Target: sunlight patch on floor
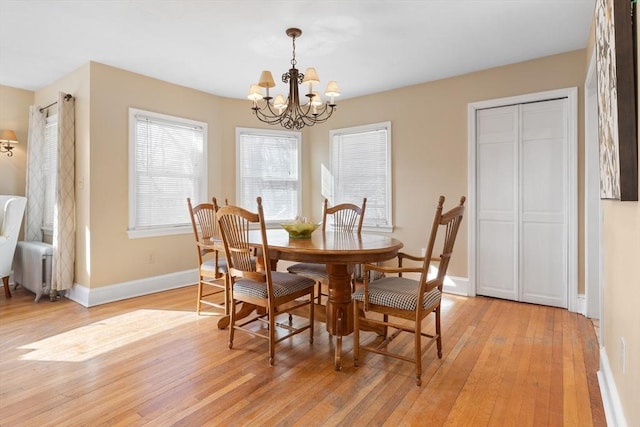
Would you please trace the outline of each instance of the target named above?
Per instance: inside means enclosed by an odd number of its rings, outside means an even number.
[[[19,349],[31,349],[32,351],[20,357],[21,360],[53,361],[70,362],[81,362],[144,339],[156,334],[166,332],[177,326],[198,321],[197,315],[192,312],[142,309],[106,319],[19,347]]]

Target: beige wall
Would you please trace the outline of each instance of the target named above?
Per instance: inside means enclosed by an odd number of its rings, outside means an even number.
[[[90,63],[91,83],[91,113],[89,166],[90,175],[84,177],[86,197],[90,198],[89,208],[90,214],[84,223],[89,263],[83,273],[85,278],[77,282],[92,288],[191,269],[194,265],[192,234],[138,239],[129,239],[127,235],[128,221],[128,108],[132,107],[202,121],[208,124],[208,148],[209,158],[208,193],[212,195],[220,192],[222,178],[220,173],[221,129],[220,112],[223,108],[222,99],[208,94],[96,63]]]
[[[569,87],[579,87],[579,194],[583,194],[583,88],[585,72],[585,50],[572,52],[534,60],[345,101],[340,104],[334,118],[324,125],[315,126],[309,130],[310,150],[310,174],[308,178],[312,213],[321,212],[320,179],[321,164],[327,164],[329,153],[329,130],[344,127],[390,120],[392,124],[393,146],[394,236],[405,242],[405,250],[417,254],[426,243],[427,233],[439,194],[447,198],[446,206],[452,206],[463,195],[467,196],[467,151],[468,139],[467,105],[473,102]],[[467,224],[463,222],[449,270],[452,276],[467,277]],[[585,288],[580,273],[580,293]],[[581,212],[578,225],[582,229],[583,216]],[[583,201],[580,195],[579,211],[582,212]],[[580,260],[584,257],[580,249]],[[583,240],[580,234],[580,248]],[[583,271],[581,260],[579,270]]]
[[[602,321],[605,349],[628,426],[640,426],[640,407],[638,403],[640,396],[640,312],[638,308],[640,302],[640,202],[631,202],[603,201],[604,219],[603,229],[604,249],[604,315]],[[626,372],[622,373],[621,358],[621,338],[626,341]],[[638,112],[638,122],[640,122],[640,112]]]
[[[78,253],[77,283],[94,288],[193,268],[191,234],[130,240],[126,233],[128,222],[128,136],[127,111],[132,107],[208,122],[209,194],[235,201],[235,130],[237,126],[260,127],[245,101],[223,98],[96,63],[90,63],[56,83],[36,92],[36,102],[49,102],[60,89],[77,95],[78,149]],[[341,102],[335,115],[329,123],[303,130],[303,153],[304,187],[303,214],[318,218],[321,212],[320,177],[321,165],[328,162],[328,133],[330,129],[391,120],[393,136],[394,235],[404,242],[408,251],[417,252],[425,245],[426,230],[439,193],[447,196],[451,204],[467,192],[467,104],[471,102],[574,86],[583,87],[585,50],[568,53]],[[456,254],[451,265],[451,275],[467,277],[466,224],[459,236]],[[583,133],[579,130],[581,160]],[[76,89],[72,88],[68,80],[75,80]]]
[[[19,143],[13,148],[13,157],[8,157],[6,153],[0,153],[0,194],[19,195],[25,195],[26,183],[26,163],[28,124],[28,107],[34,103],[34,94],[32,91],[22,90],[0,85],[0,130],[9,129],[15,131]]]

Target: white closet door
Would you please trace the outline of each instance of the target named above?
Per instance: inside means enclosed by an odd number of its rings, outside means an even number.
[[[476,197],[476,294],[567,308],[567,279],[568,241],[567,235],[568,187],[566,167],[568,145],[566,99],[547,101],[478,110],[476,114]]]
[[[476,290],[478,294],[514,300],[519,298],[517,285],[518,275],[517,206],[518,176],[516,167],[518,155],[518,106],[510,106],[477,111],[477,175],[476,179],[477,191],[477,238],[477,263]]]
[[[565,170],[567,154],[567,138],[565,105],[566,99],[554,100],[520,105],[521,148],[520,165],[520,279],[520,301],[562,307],[567,307],[567,192],[568,186]]]

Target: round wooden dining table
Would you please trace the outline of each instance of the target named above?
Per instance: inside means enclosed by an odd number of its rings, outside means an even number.
[[[398,252],[403,246],[402,242],[387,235],[368,233],[355,234],[329,230],[324,232],[316,230],[309,239],[291,239],[286,231],[282,229],[268,229],[267,234],[267,239],[270,257],[272,261],[271,269],[275,269],[278,260],[326,264],[329,281],[329,293],[326,308],[326,327],[328,332],[337,338],[337,344],[335,348],[335,370],[341,370],[342,337],[352,334],[354,328],[351,290],[351,281],[354,264],[378,262],[391,259],[397,256]],[[261,243],[259,230],[250,236],[250,240],[257,244]]]

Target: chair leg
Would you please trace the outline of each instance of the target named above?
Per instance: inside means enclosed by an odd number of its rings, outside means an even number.
[[[12,297],[9,286],[9,276],[6,276],[2,278],[2,279],[4,287],[5,296],[6,298],[10,298]]]
[[[317,281],[317,302],[320,306],[322,304],[321,300],[322,296],[322,283],[321,281]]]
[[[309,296],[310,300],[309,302],[310,312],[309,316],[310,326],[310,344],[313,344],[314,336],[314,314],[315,312],[314,295],[312,291]]]
[[[343,330],[344,326],[346,314],[343,308],[338,308],[337,313],[337,317],[336,321],[337,325],[337,332],[335,354],[335,369],[338,371],[342,370],[342,350]]]
[[[233,345],[234,334],[235,328],[236,314],[235,299],[234,301],[232,297],[231,300],[230,314],[229,335],[229,341],[228,345],[229,349],[232,349]]]
[[[269,319],[268,323],[269,327],[269,365],[272,366],[274,365],[274,361],[275,333],[275,310],[270,305],[268,317]]]
[[[201,304],[203,288],[202,281],[202,276],[200,276],[199,279],[197,289],[197,302],[196,311],[198,315],[200,314],[201,310]]]
[[[354,329],[353,342],[354,362],[354,366],[357,367],[359,366],[359,349],[360,351],[359,342],[359,327],[360,323],[359,319],[360,313],[359,303],[355,300],[353,304],[354,308]]]
[[[387,339],[388,333],[388,327],[386,324],[383,326],[382,333],[382,337],[385,341]],[[388,323],[388,316],[389,315],[385,314],[383,316],[383,321],[384,323]]]
[[[435,320],[436,324],[437,344],[437,350],[438,358],[442,358],[442,351],[441,330],[441,325],[440,306],[438,306],[435,310],[435,314],[436,318]]]
[[[422,368],[421,364],[422,360],[422,349],[421,340],[422,336],[421,327],[421,323],[422,322],[418,321],[415,328],[414,339],[415,337],[415,353],[416,375],[416,385],[421,387],[421,380]]]
[[[229,277],[227,273],[224,273],[224,281],[225,291],[224,289],[225,309],[224,307],[225,316],[229,316],[230,314],[230,309],[231,303],[230,298]]]

